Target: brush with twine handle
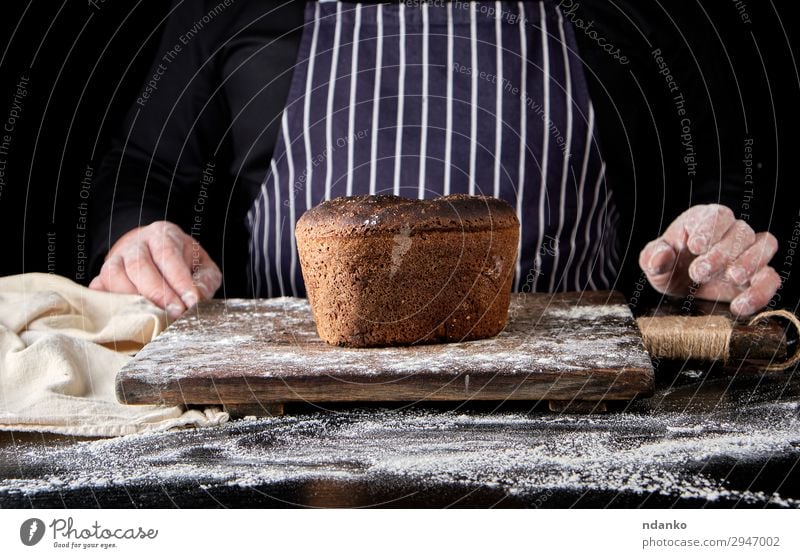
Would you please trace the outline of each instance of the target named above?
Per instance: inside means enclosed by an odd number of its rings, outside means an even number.
[[[729,317],[720,315],[640,317],[637,321],[646,348],[653,357],[672,360],[731,361],[741,361],[757,363],[765,370],[786,370],[800,361],[800,353],[797,349],[797,339],[800,334],[800,320],[792,313],[785,310],[772,310],[758,314],[747,323],[734,321]],[[779,323],[780,319],[788,321],[789,325],[785,327]],[[793,327],[793,333],[788,332]]]

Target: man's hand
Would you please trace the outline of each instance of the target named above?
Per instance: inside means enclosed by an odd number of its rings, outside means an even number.
[[[649,281],[656,290],[669,295],[682,296],[688,293],[692,280],[699,285],[694,294],[698,299],[730,302],[730,311],[737,316],[750,315],[766,305],[780,286],[780,277],[774,269],[767,265],[777,251],[778,245],[776,238],[768,232],[756,233],[746,222],[736,219],[730,208],[717,204],[693,206],[679,216],[661,237],[648,243],[640,254],[639,262]]]
[[[140,294],[167,311],[170,318],[175,319],[199,300],[212,297],[221,284],[222,274],[205,250],[190,236],[186,234],[175,224],[165,221],[160,221],[130,231],[120,238],[109,251],[99,275],[88,286],[93,289],[130,294]]]

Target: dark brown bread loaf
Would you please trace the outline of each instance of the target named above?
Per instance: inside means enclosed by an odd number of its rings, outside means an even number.
[[[353,347],[383,346],[470,340],[494,336],[505,328],[519,240],[519,222],[513,209],[506,203],[495,198],[453,195],[422,201],[390,196],[366,196],[339,198],[325,202],[305,213],[296,224],[296,235],[302,272],[319,335],[330,344]]]

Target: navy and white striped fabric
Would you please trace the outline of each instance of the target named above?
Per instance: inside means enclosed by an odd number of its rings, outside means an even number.
[[[554,4],[547,2],[454,2],[364,5],[346,2],[308,2],[306,9],[306,24],[276,148],[260,194],[249,211],[251,274],[254,296],[305,296],[294,237],[295,222],[303,212],[327,199],[347,195],[390,193],[407,197],[430,198],[455,192],[501,197],[516,208],[523,229],[514,289],[528,292],[609,288],[616,275],[615,213],[595,135],[595,120],[572,29]]]

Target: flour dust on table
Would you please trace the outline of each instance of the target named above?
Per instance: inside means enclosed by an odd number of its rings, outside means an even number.
[[[42,449],[29,443],[3,449],[6,466],[0,486],[0,502],[30,505],[42,494],[57,492],[62,499],[72,491],[124,490],[130,499],[143,490],[175,494],[187,491],[201,492],[213,506],[214,496],[234,487],[254,496],[269,496],[274,488],[288,483],[312,488],[293,492],[290,500],[265,500],[273,505],[331,505],[329,501],[315,497],[328,484],[366,487],[397,500],[375,501],[369,505],[419,505],[418,496],[427,492],[462,494],[488,490],[494,500],[480,505],[508,504],[536,506],[619,505],[629,497],[676,505],[723,502],[751,506],[800,507],[800,500],[754,489],[752,483],[732,483],[726,472],[753,460],[800,459],[800,406],[797,401],[756,403],[743,417],[735,403],[700,417],[679,411],[640,412],[587,417],[504,411],[495,413],[429,408],[365,409],[237,421],[216,428],[138,435],[109,440],[81,442],[67,447]],[[460,505],[456,496],[450,501],[437,501],[439,505]],[[350,495],[343,504],[359,505],[358,498]]]

